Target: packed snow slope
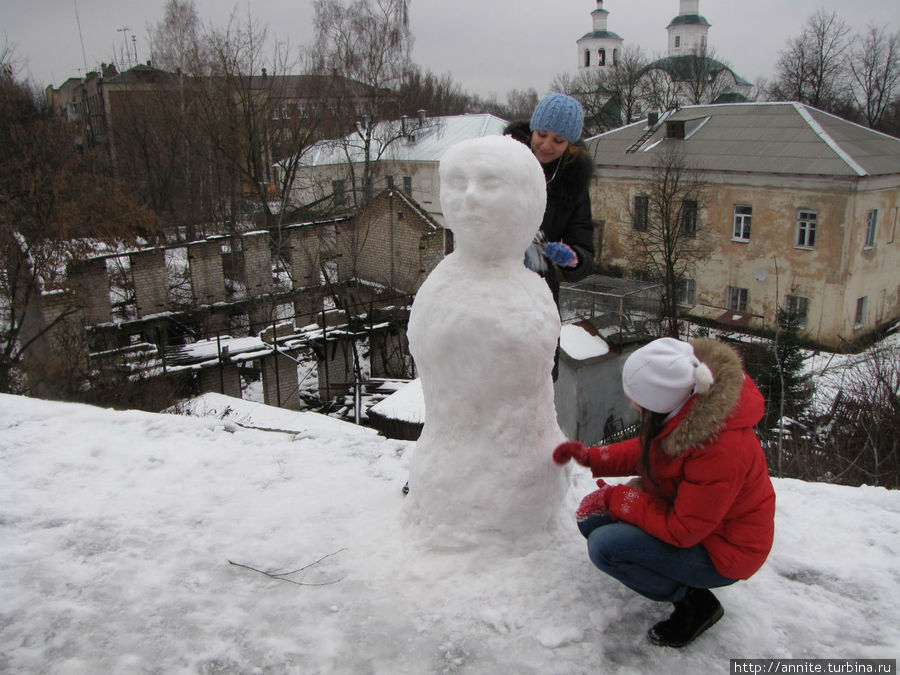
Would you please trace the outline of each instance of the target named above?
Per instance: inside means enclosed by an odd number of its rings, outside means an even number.
[[[126,412],[2,395],[0,407],[0,671],[14,673],[451,673],[518,674],[727,672],[730,658],[896,658],[900,652],[900,492],[775,480],[778,502],[775,546],[767,563],[754,578],[717,592],[727,611],[722,621],[685,651],[653,647],[644,639],[647,628],[671,609],[639,597],[592,567],[575,524],[554,545],[513,558],[499,546],[448,555],[414,550],[404,532],[404,485],[414,444],[390,440],[310,413],[267,413],[262,405],[217,397],[207,398],[206,417]],[[585,472],[577,474],[578,495],[593,487]],[[297,572],[277,578],[247,568],[274,573]]]

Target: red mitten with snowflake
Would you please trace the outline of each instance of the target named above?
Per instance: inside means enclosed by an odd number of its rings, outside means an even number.
[[[591,493],[584,497],[576,511],[576,521],[583,521],[592,516],[606,515],[609,511],[609,502],[610,496],[613,486],[606,484],[601,478],[596,481],[599,489]]]

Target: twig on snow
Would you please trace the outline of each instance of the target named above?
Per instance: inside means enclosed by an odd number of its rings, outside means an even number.
[[[343,579],[343,577],[329,582],[317,583],[303,582],[288,578],[289,576],[300,573],[320,563],[326,559],[346,550],[346,548],[342,548],[337,551],[325,555],[313,562],[300,568],[294,570],[283,572],[266,571],[249,565],[228,560],[228,564],[256,572],[273,579],[284,581],[297,585],[306,586],[322,586],[331,585],[337,583]]]

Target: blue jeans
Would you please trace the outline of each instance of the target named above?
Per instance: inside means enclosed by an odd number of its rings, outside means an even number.
[[[638,593],[652,600],[666,602],[676,602],[682,599],[689,588],[715,588],[733,584],[737,580],[723,576],[717,572],[704,547],[700,544],[687,548],[681,548],[665,542],[628,523],[613,520],[607,515],[593,516],[579,523],[579,528],[587,539],[588,551],[591,560],[598,568]]]

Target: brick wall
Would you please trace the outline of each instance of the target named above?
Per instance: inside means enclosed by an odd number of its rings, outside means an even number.
[[[168,294],[168,276],[166,266],[164,249],[149,249],[136,252],[130,254],[132,277],[135,290],[135,301],[137,309],[137,316],[142,317],[167,311],[169,307]]]
[[[212,237],[204,241],[188,244],[188,256],[194,303],[198,305],[212,304],[226,300],[225,285],[221,254],[224,238]]]
[[[92,259],[81,262],[68,270],[68,277],[73,287],[77,300],[81,305],[86,323],[91,324],[107,323],[112,321],[110,295],[110,284],[105,259]]]

